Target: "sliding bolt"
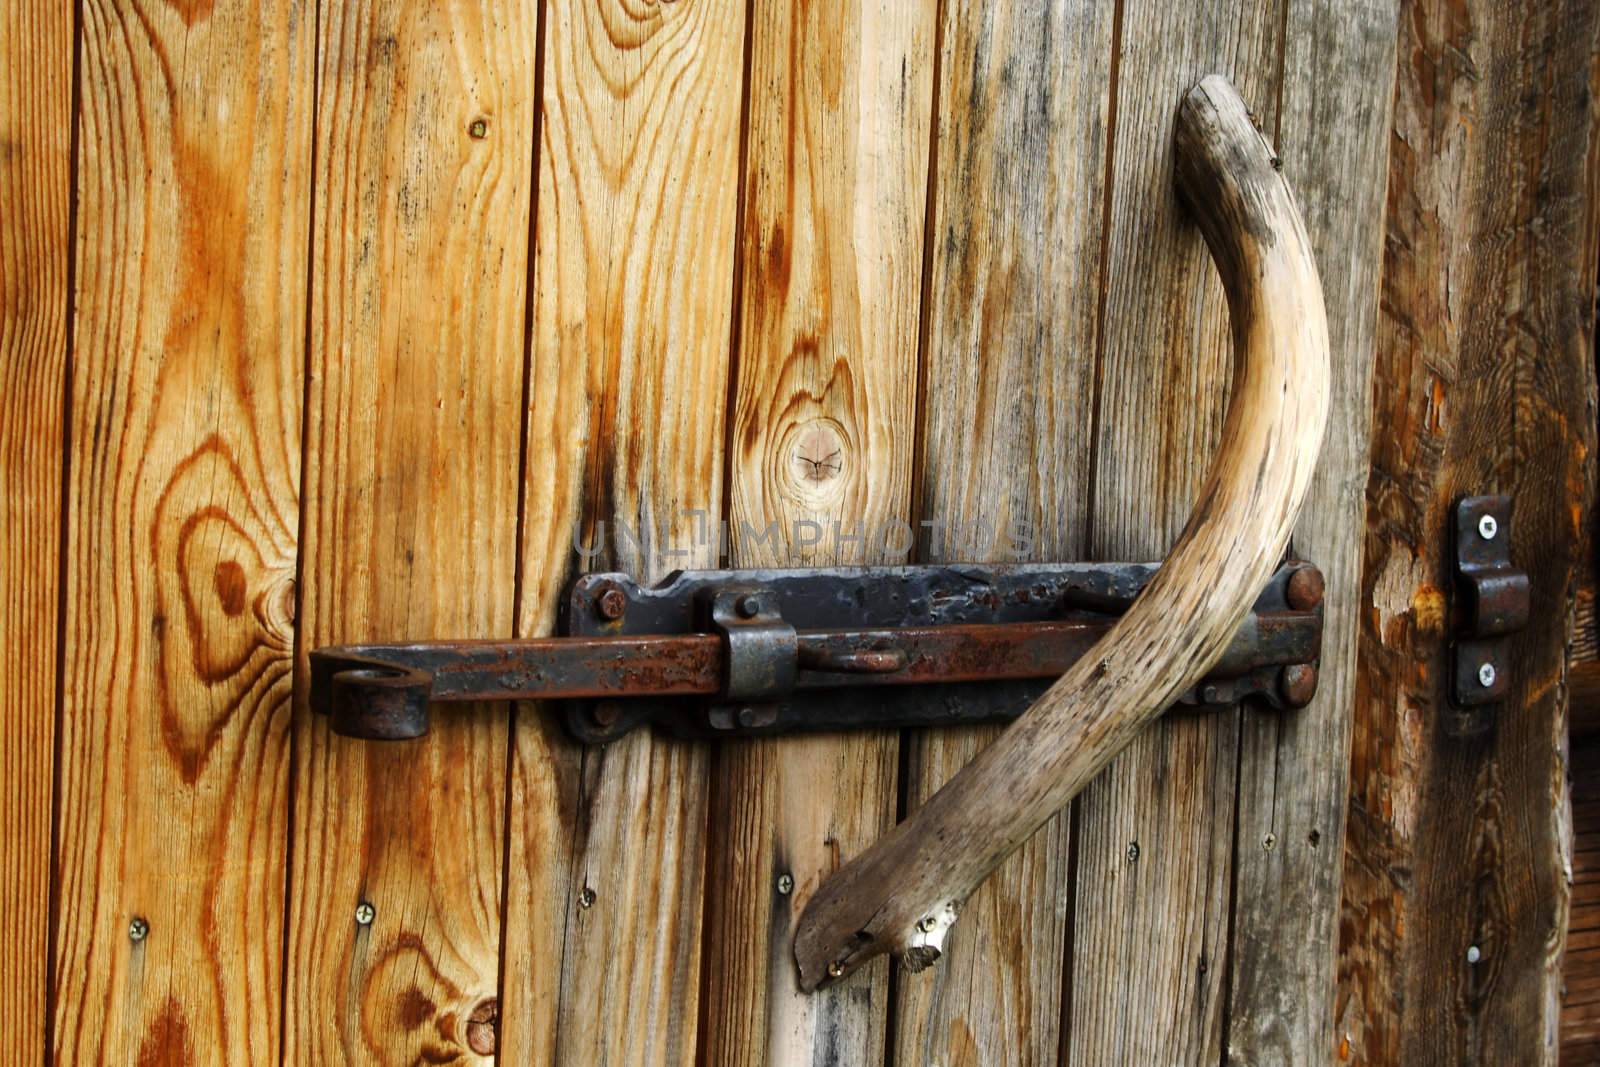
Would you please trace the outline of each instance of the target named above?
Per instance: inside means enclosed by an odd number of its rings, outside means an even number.
[[[362,901],[356,906],[354,916],[357,923],[362,926],[370,926],[375,918],[375,908],[370,902]]]
[[[129,924],[129,939],[136,943],[143,941],[149,933],[149,924],[145,918],[138,916],[133,916]]]
[[[1497,522],[1493,515],[1485,514],[1479,518],[1477,528],[1481,538],[1485,540],[1492,540],[1497,536],[1498,528]]]
[[[1495,684],[1497,677],[1496,669],[1492,663],[1486,662],[1479,666],[1477,676],[1481,686],[1485,688],[1490,688]]]

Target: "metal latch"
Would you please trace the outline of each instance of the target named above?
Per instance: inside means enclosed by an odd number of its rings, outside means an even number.
[[[1530,611],[1530,590],[1528,574],[1511,566],[1511,499],[1506,496],[1479,496],[1460,499],[1454,511],[1454,575],[1458,593],[1451,696],[1458,708],[1473,709],[1504,701],[1510,689],[1510,666],[1506,652],[1506,637],[1527,627]],[[1487,726],[1487,721],[1471,716],[1457,726],[1457,732],[1474,732]]]
[[[562,700],[568,732],[583,742],[607,742],[647,723],[675,735],[698,737],[937,725],[1014,720],[1099,639],[1155,573],[1156,564],[1078,564],[678,571],[651,588],[620,574],[584,575],[571,584],[560,613],[559,637],[525,640],[371,644],[324,648],[311,653],[311,705],[342,735],[375,739],[411,739],[427,733],[432,702]],[[1278,709],[1304,706],[1315,692],[1322,628],[1322,575],[1309,563],[1287,562],[1277,570],[1215,669],[1178,700],[1180,705],[1205,708],[1252,699]]]

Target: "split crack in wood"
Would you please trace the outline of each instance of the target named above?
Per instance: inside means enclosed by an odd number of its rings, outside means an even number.
[[[1151,584],[1113,628],[1020,719],[905,821],[831,875],[813,896],[797,924],[794,949],[803,990],[841,978],[879,954],[893,951],[910,971],[936,962],[963,901],[1014,851],[1064,806],[1173,699],[1214,665],[1284,551],[1315,468],[1330,405],[1329,341],[1321,288],[1303,222],[1271,149],[1228,80],[1214,74],[1189,91],[1180,106],[1175,134],[1175,186],[1205,238],[1227,294],[1236,352],[1236,374],[1221,445],[1185,531]]]

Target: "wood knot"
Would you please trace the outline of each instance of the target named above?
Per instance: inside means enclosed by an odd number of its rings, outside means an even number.
[[[829,422],[818,420],[808,424],[795,436],[792,448],[792,459],[801,481],[821,483],[838,478],[844,467],[844,449],[842,439],[837,429]]]
[[[479,1055],[488,1056],[496,1055],[498,1042],[498,1003],[496,998],[489,998],[478,1003],[471,1012],[466,1023],[466,1041],[471,1050]]]

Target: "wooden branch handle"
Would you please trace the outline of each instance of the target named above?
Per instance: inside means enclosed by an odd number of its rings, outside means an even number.
[[[965,900],[997,866],[1072,798],[1147,724],[1217,661],[1286,547],[1320,450],[1329,404],[1329,344],[1320,284],[1303,223],[1272,151],[1227,79],[1210,75],[1184,97],[1175,132],[1175,187],[1203,233],[1227,293],[1236,353],[1232,400],[1217,459],[1180,540],[1144,593],[1112,629],[1020,719],[904,822],[824,881],[796,928],[795,951],[803,989],[841,977],[879,953],[893,951],[913,971],[933,963]]]

